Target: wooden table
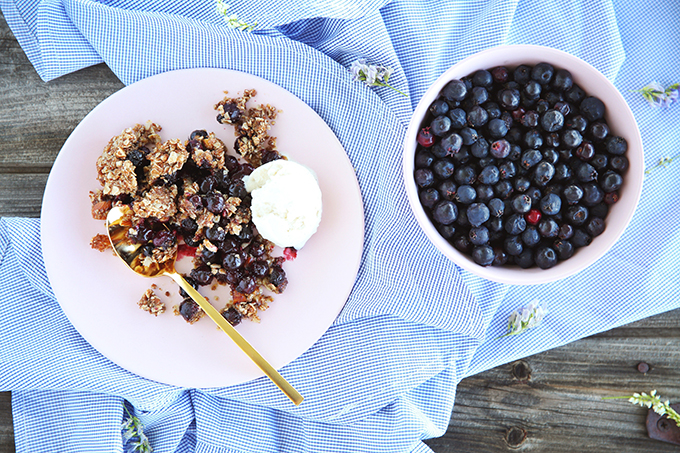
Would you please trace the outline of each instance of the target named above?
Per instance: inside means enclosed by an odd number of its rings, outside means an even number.
[[[435,452],[498,452],[512,450],[543,452],[594,452],[609,451],[637,453],[641,451],[678,452],[680,447],[649,439],[645,427],[646,410],[623,401],[603,401],[601,397],[657,389],[661,395],[680,403],[680,310],[675,310],[502,366],[463,380],[457,390],[456,402],[447,432],[443,437],[426,441]],[[5,22],[0,15],[0,216],[39,217],[44,188],[52,163],[68,135],[92,108],[123,85],[105,65],[96,65],[47,83],[41,81]],[[14,452],[10,392],[0,392],[0,453]],[[649,364],[651,370],[645,374],[636,370],[640,361]]]

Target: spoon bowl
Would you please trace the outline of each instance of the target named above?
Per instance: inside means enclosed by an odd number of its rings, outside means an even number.
[[[130,217],[130,208],[126,206],[119,206],[111,209],[107,215],[106,226],[108,235],[115,253],[136,274],[146,277],[153,277],[166,276],[172,278],[201,308],[237,345],[283,392],[295,405],[299,405],[304,398],[268,363],[217,310],[175,270],[176,255],[160,264],[153,260],[148,260],[142,252],[143,244],[131,242],[127,232],[131,226]]]

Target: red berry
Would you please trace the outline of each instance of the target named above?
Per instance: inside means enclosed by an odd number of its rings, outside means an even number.
[[[541,219],[542,215],[540,211],[536,209],[532,209],[526,214],[525,218],[528,224],[534,225],[538,224]]]
[[[417,142],[424,147],[431,147],[434,143],[434,136],[430,130],[430,127],[425,127],[419,131],[417,138]]]
[[[295,248],[291,247],[287,247],[283,250],[283,254],[286,260],[294,260],[297,256],[297,251]]]
[[[607,205],[611,205],[616,203],[619,199],[619,194],[617,191],[613,191],[605,194],[604,200]]]

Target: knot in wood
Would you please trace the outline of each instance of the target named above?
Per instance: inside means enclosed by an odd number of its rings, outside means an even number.
[[[511,371],[513,376],[517,379],[521,381],[528,381],[531,377],[531,369],[529,365],[524,361],[521,360],[516,362],[512,365],[512,369]]]
[[[642,373],[645,374],[650,370],[650,365],[644,362],[640,362],[637,366],[637,370]]]
[[[506,432],[505,439],[506,444],[511,448],[516,448],[520,447],[522,443],[526,440],[527,435],[527,431],[520,427],[510,427]]]

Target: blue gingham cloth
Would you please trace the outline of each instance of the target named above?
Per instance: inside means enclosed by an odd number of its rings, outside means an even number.
[[[449,66],[475,52],[498,44],[540,44],[559,48],[585,59],[614,81],[634,111],[642,133],[648,167],[680,148],[680,105],[654,110],[633,90],[655,80],[666,86],[680,81],[677,19],[680,7],[675,0],[651,3],[601,0],[395,1],[340,0],[328,2],[246,0],[232,4],[230,12],[258,27],[252,34],[229,28],[215,10],[215,3],[91,0],[0,1],[4,16],[40,76],[46,80],[104,61],[125,84],[168,70],[193,67],[222,67],[256,74],[289,90],[313,108],[337,134],[356,169],[365,206],[365,247],[356,284],[341,314],[321,339],[281,372],[309,399],[296,408],[265,378],[226,388],[203,390],[177,388],[148,381],[116,366],[90,347],[71,326],[54,298],[41,260],[38,219],[0,219],[0,390],[11,390],[17,452],[68,451],[123,452],[120,426],[128,409],[141,419],[155,452],[429,452],[422,440],[442,435],[447,427],[457,384],[465,376],[678,306],[680,248],[678,167],[661,168],[647,177],[637,214],[621,239],[606,256],[582,273],[559,282],[533,287],[515,287],[487,282],[455,267],[428,243],[410,212],[401,180],[401,143],[411,112],[430,83]],[[520,336],[497,339],[505,330],[509,313],[535,299],[542,301],[550,312],[541,325]],[[370,88],[352,80],[347,68],[359,57],[394,68],[390,82],[408,97],[386,88]]]

